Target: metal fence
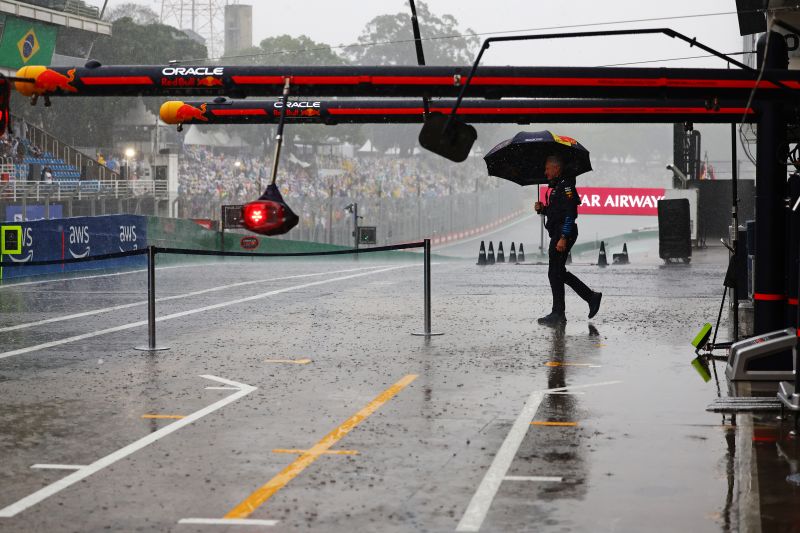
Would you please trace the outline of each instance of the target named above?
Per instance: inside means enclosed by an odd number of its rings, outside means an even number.
[[[496,188],[478,192],[457,194],[435,197],[416,197],[399,199],[383,197],[335,197],[327,199],[314,199],[292,198],[287,200],[291,207],[300,217],[300,224],[282,238],[296,240],[322,242],[339,245],[352,245],[354,241],[354,216],[344,209],[352,203],[358,203],[359,226],[375,226],[377,230],[377,244],[385,245],[447,235],[489,224],[520,209],[534,200],[516,185],[502,185]]]
[[[44,218],[51,218],[51,205],[63,205],[62,215],[68,217],[81,215],[90,216],[109,214],[169,215],[167,182],[162,180],[106,181],[94,181],[36,182],[19,181],[0,182],[0,208],[14,205],[22,207],[22,213],[27,213],[28,206],[37,205],[43,207]]]
[[[442,236],[489,224],[518,210],[534,200],[524,190],[515,185],[500,183],[497,187],[477,192],[428,197],[422,195],[397,199],[385,196],[334,196],[330,198],[293,197],[286,200],[300,217],[300,224],[282,238],[305,241],[324,242],[340,245],[353,245],[353,215],[344,210],[349,204],[358,203],[359,226],[376,226],[378,244],[384,245]],[[25,206],[39,203],[49,212],[49,206],[55,203],[64,205],[64,216],[72,216],[76,213],[89,215],[127,212],[138,214],[168,215],[175,206],[169,206],[167,182],[162,180],[91,180],[46,183],[42,182],[14,181],[0,182],[0,204]],[[180,216],[184,218],[202,218],[211,213],[193,211],[192,199],[184,196],[177,199]],[[206,206],[218,219],[221,200]]]
[[[85,198],[101,196],[114,199],[147,196],[165,200],[168,196],[167,182],[163,180],[112,180],[56,181],[50,183],[39,181],[33,181],[16,181],[0,182],[0,200],[18,202],[26,199],[40,201],[47,199],[54,201],[59,201],[69,198],[81,200]]]

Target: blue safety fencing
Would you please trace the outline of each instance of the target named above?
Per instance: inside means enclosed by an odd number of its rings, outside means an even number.
[[[18,263],[77,259],[145,249],[148,244],[147,235],[148,217],[132,215],[110,215],[106,216],[84,217],[11,223],[0,223],[0,236],[6,236],[5,245],[0,251],[0,261]],[[86,270],[130,268],[147,266],[147,258],[141,254],[96,261],[42,265],[19,268],[0,268],[0,280]],[[15,248],[10,248],[10,242],[14,242]],[[14,251],[20,250],[19,254],[7,252]]]

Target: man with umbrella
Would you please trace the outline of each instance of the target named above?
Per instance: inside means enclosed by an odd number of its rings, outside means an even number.
[[[589,306],[589,319],[598,313],[603,293],[593,291],[574,275],[566,270],[566,262],[570,251],[577,239],[578,229],[576,222],[578,206],[581,202],[575,187],[575,176],[591,170],[589,152],[574,139],[554,134],[548,131],[537,132],[522,132],[492,149],[485,157],[489,174],[510,180],[521,185],[537,184],[546,179],[548,186],[547,203],[535,202],[535,210],[546,217],[546,227],[550,236],[548,273],[553,299],[553,304],[551,313],[539,319],[537,323],[550,326],[558,326],[566,323],[565,308],[565,284],[570,286]]]
[[[565,268],[568,255],[578,236],[578,228],[576,223],[578,207],[580,199],[575,187],[575,177],[562,175],[564,164],[562,157],[558,155],[552,155],[547,158],[545,165],[545,175],[548,181],[547,205],[537,200],[535,207],[536,212],[545,215],[545,226],[550,237],[548,274],[553,300],[552,313],[538,319],[538,324],[553,326],[566,323],[565,308],[565,284],[569,285],[589,306],[589,318],[593,318],[599,310],[602,293],[593,291],[578,278]]]

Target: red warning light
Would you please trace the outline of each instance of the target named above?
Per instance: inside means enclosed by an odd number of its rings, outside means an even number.
[[[247,213],[247,217],[254,226],[259,225],[264,218],[264,213],[263,209],[259,206],[250,206]]]
[[[243,225],[249,230],[253,232],[265,235],[276,235],[285,233],[297,223],[294,215],[289,216],[283,204],[268,200],[258,200],[244,205],[242,209],[242,217]]]

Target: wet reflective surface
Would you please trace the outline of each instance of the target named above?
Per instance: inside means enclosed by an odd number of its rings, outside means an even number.
[[[765,531],[795,528],[798,491],[786,478],[798,472],[797,441],[786,437],[760,441],[762,426],[774,427],[774,420],[754,420],[752,436],[704,408],[716,397],[716,387],[699,379],[691,367],[690,341],[702,323],[716,319],[726,258],[715,250],[696,257],[691,267],[661,268],[653,259],[605,269],[576,265],[570,269],[605,296],[599,315],[589,322],[585,303],[567,292],[567,326],[557,330],[535,324],[550,308],[546,266],[508,265],[481,268],[468,261],[441,260],[433,266],[433,329],[446,335],[427,340],[411,336],[423,323],[421,262],[325,261],[227,261],[158,270],[158,342],[172,349],[152,355],[132,349],[146,343],[145,273],[0,287],[0,531],[455,531],[469,509],[483,508],[479,531],[739,531],[742,504],[740,444],[751,444]],[[221,519],[249,501],[248,525],[179,523],[182,519]],[[505,451],[510,451],[495,493],[487,495],[479,491]],[[61,489],[57,482],[77,472],[87,476]],[[24,500],[48,487],[51,493],[27,507]],[[516,427],[524,427],[516,446],[507,444]]]

